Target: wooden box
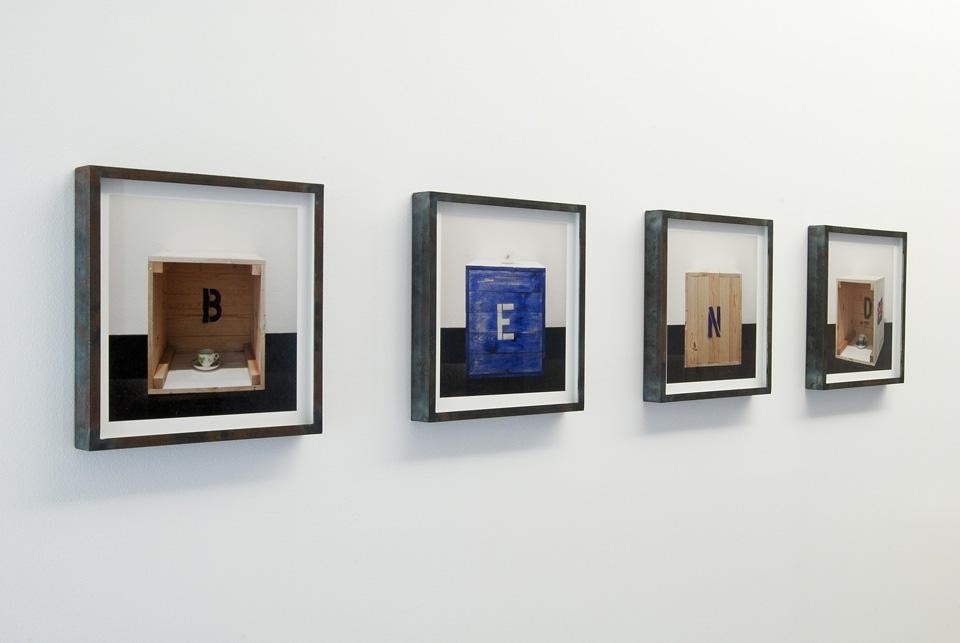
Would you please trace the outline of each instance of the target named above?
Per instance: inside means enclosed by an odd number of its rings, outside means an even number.
[[[466,268],[466,372],[468,377],[502,377],[543,374],[545,322],[545,267],[532,263],[504,265],[471,263]]]
[[[739,365],[742,359],[741,275],[732,273],[685,273],[685,329],[684,364],[686,368]]]
[[[157,256],[148,258],[148,394],[216,392],[260,390],[265,388],[264,260],[254,256],[222,257]],[[194,367],[194,360],[201,348],[208,348],[220,354],[219,368],[204,372]]]
[[[876,364],[884,342],[884,323],[883,314],[884,279],[880,277],[866,277],[862,278],[837,278],[836,358],[872,366]]]

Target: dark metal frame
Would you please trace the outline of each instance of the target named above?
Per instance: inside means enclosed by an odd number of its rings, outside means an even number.
[[[585,300],[585,223],[586,207],[582,205],[435,192],[419,192],[412,195],[413,226],[412,237],[412,309],[411,420],[429,422],[574,411],[584,410]],[[445,412],[436,412],[436,376],[438,365],[436,350],[437,292],[437,205],[441,202],[461,203],[549,211],[559,211],[578,214],[579,238],[579,291],[578,312],[579,332],[578,343],[577,402]]]
[[[807,309],[806,366],[806,389],[825,390],[903,383],[905,363],[905,326],[907,251],[907,232],[822,225],[808,227]],[[902,240],[903,266],[901,292],[900,320],[901,328],[900,373],[899,377],[846,382],[826,383],[827,351],[827,328],[829,248],[829,235],[834,233],[892,238],[898,238]]]
[[[75,329],[75,447],[85,450],[97,450],[321,433],[322,351],[322,253],[323,231],[323,185],[315,184],[98,166],[83,166],[75,170],[75,264],[76,272]],[[100,438],[100,406],[101,400],[100,373],[100,344],[101,340],[100,307],[101,244],[100,227],[102,179],[117,179],[302,193],[312,193],[314,197],[314,326],[313,349],[313,423],[302,425],[263,427],[110,438]]]
[[[766,394],[771,393],[772,377],[772,317],[773,295],[773,220],[659,210],[645,212],[644,345],[644,373],[643,400],[654,402],[666,402]],[[666,394],[667,324],[667,256],[668,250],[667,223],[669,219],[700,221],[714,223],[759,226],[767,229],[767,290],[766,385],[762,387],[674,394]]]

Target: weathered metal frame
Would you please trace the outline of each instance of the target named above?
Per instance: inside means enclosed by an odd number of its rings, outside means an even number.
[[[773,220],[661,210],[645,212],[644,333],[644,368],[643,400],[653,402],[667,402],[769,394],[772,388],[772,336],[773,284]],[[670,394],[666,394],[667,326],[667,288],[668,222],[673,219],[725,224],[758,226],[766,229],[767,245],[767,285],[766,384],[762,387]]]
[[[586,207],[582,205],[438,192],[429,191],[412,194],[413,229],[412,234],[412,308],[411,419],[415,421],[432,422],[575,411],[584,410],[585,304],[585,291]],[[578,215],[579,263],[578,339],[577,402],[441,412],[436,412],[436,375],[439,357],[436,350],[437,290],[437,207],[441,202],[462,203],[534,210],[573,213]]]
[[[907,232],[825,225],[808,226],[806,367],[805,380],[807,390],[829,390],[903,383],[905,370],[905,329],[907,258]],[[899,310],[901,333],[899,376],[846,382],[827,383],[827,320],[828,298],[829,238],[830,234],[845,234],[900,239],[902,244],[901,306]]]
[[[75,447],[84,450],[98,450],[322,433],[322,259],[323,237],[323,184],[304,183],[100,166],[84,166],[75,169],[75,268],[76,272],[75,301]],[[100,300],[101,252],[100,218],[101,184],[104,179],[116,179],[314,194],[314,263],[313,280],[314,312],[313,352],[313,421],[309,424],[191,432],[111,438],[100,438],[101,373],[100,352],[101,341]]]

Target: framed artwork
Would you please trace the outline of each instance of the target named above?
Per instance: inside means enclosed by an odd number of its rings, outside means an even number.
[[[585,206],[580,205],[431,192],[413,194],[412,420],[435,421],[582,410],[584,405]]]
[[[769,220],[660,210],[645,212],[645,240],[644,397],[645,401],[663,402],[771,393],[773,221]]]
[[[808,227],[807,333],[806,388],[819,390],[898,383],[904,382],[905,312],[907,233],[822,225]]]
[[[321,373],[323,185],[95,166],[76,169],[76,385],[75,446],[90,450],[321,433]]]

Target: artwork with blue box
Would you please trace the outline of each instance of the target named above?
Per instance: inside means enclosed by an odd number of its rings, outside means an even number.
[[[413,419],[430,421],[576,410],[583,408],[583,314],[585,208],[580,205],[429,192],[414,194],[413,347]]]
[[[501,377],[539,375],[543,374],[545,315],[545,267],[533,262],[518,264],[483,261],[466,265],[466,373],[468,377]]]

